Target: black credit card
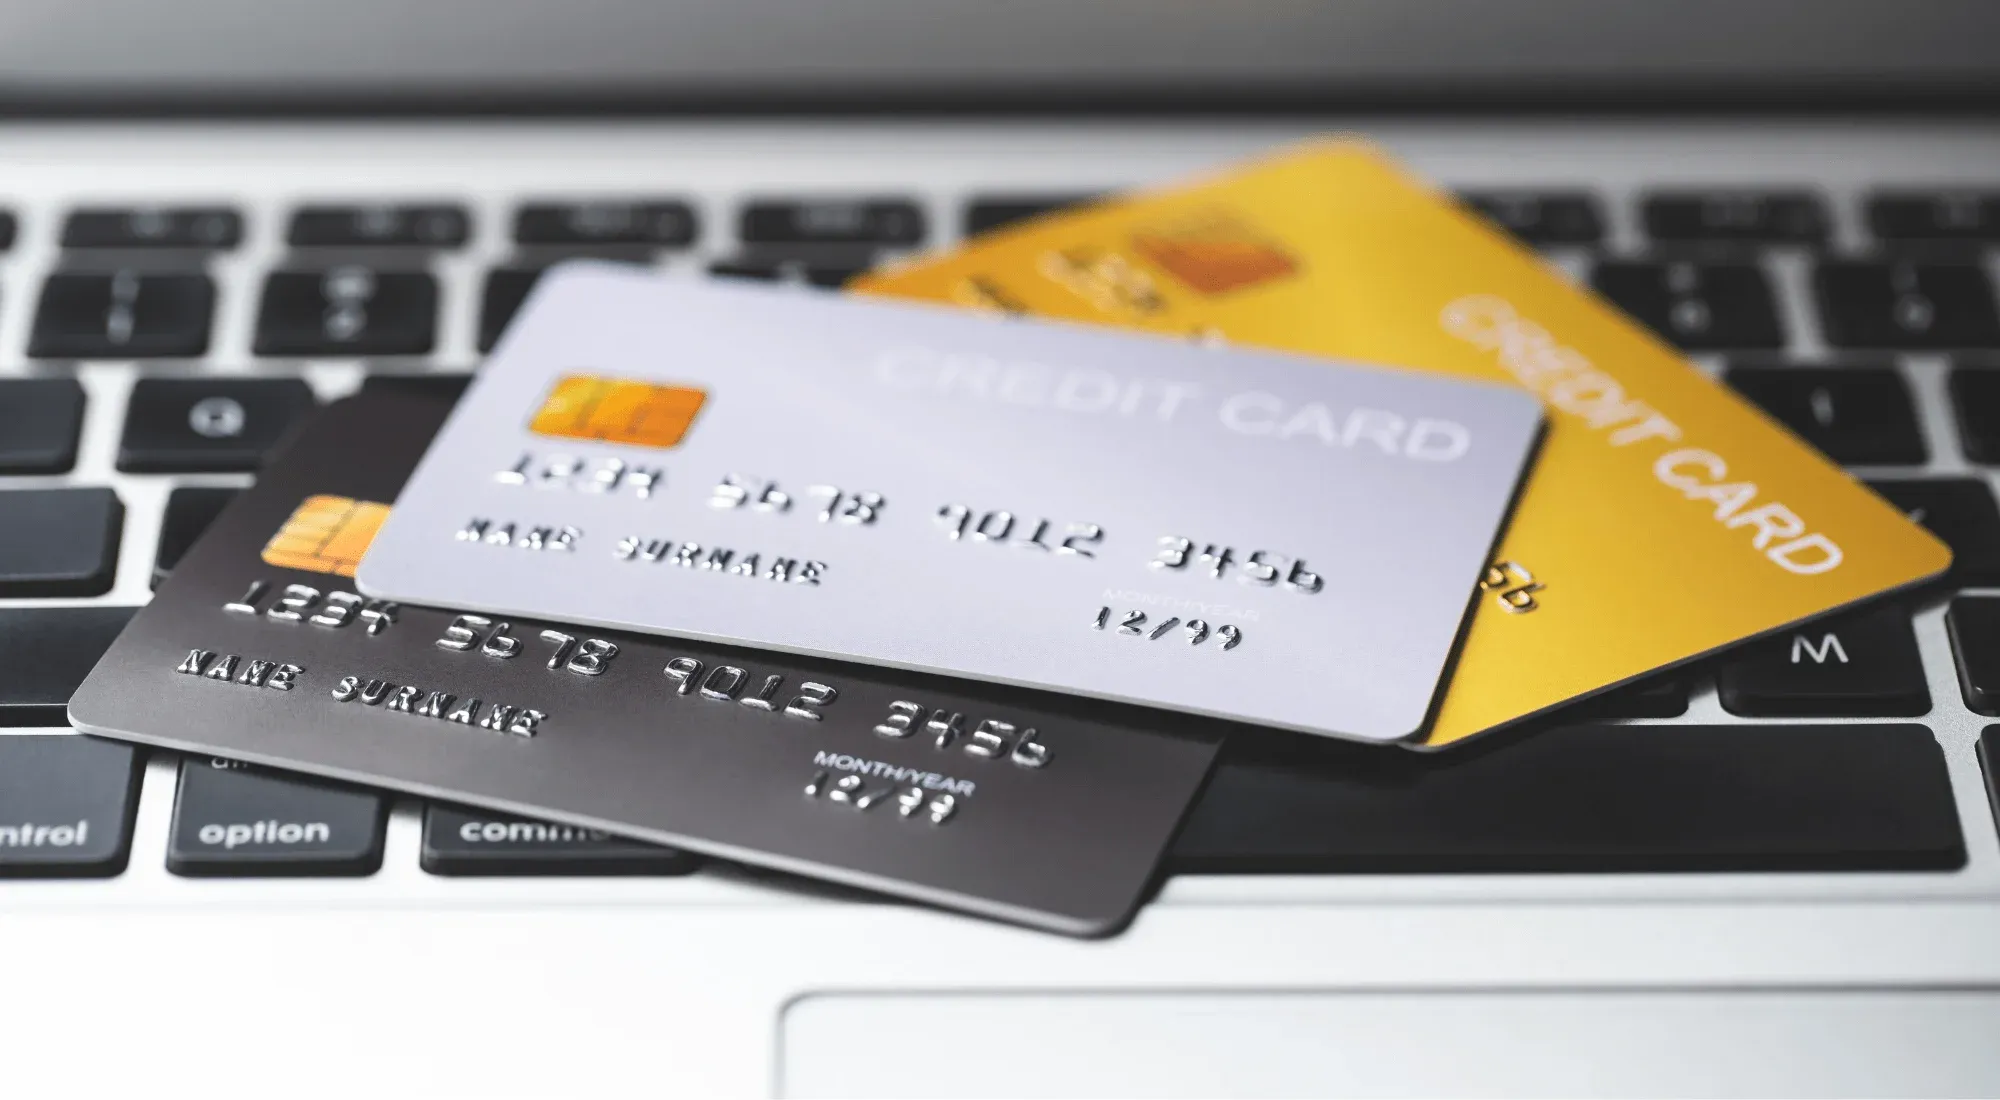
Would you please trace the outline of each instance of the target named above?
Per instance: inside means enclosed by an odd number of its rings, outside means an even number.
[[[209,528],[93,670],[70,702],[70,721],[86,733],[238,759],[596,829],[1077,936],[1110,935],[1130,921],[1168,844],[1215,761],[1223,725],[1041,693],[801,657],[376,601],[357,594],[351,579],[361,553],[450,407],[428,398],[381,392],[338,401],[321,411]]]

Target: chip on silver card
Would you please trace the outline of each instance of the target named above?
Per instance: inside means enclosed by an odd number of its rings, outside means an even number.
[[[941,307],[838,297],[782,287],[687,281],[600,264],[576,264],[546,276],[425,455],[356,575],[366,595],[766,648],[1045,689],[1369,741],[1404,739],[1421,730],[1541,427],[1539,402],[1512,386],[1071,324],[980,316]]]
[[[1223,735],[1221,723],[962,681],[516,618],[401,605],[358,595],[347,578],[447,409],[425,397],[368,395],[329,405],[208,529],[72,697],[70,719],[85,732],[300,771],[604,831],[1075,935],[1109,934],[1130,921],[1178,824],[1205,780]]]

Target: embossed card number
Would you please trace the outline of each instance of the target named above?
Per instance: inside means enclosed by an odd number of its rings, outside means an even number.
[[[1070,700],[854,666],[572,626],[549,618],[381,599],[342,588],[339,566],[364,550],[352,522],[367,501],[391,501],[446,413],[444,405],[402,395],[365,395],[327,405],[208,529],[76,691],[70,717],[85,732],[277,767],[623,836],[1069,934],[1101,936],[1124,926],[1145,896],[1159,858],[1214,760],[1221,732],[1199,722],[1164,728],[1158,715],[1072,710]],[[870,503],[840,481],[801,483],[788,518],[764,526],[822,531],[813,514]],[[611,493],[580,488],[611,466],[560,464],[548,499],[640,502],[625,471]],[[563,421],[597,428],[624,422],[588,410]],[[288,567],[264,559],[263,550],[281,529]],[[841,485],[840,494],[811,494],[810,484]]]

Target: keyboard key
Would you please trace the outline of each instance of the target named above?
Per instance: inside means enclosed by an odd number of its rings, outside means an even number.
[[[1047,213],[1088,202],[1097,197],[1089,193],[1067,193],[1063,194],[1020,194],[976,196],[968,204],[964,213],[963,232],[966,236],[976,235]]]
[[[546,265],[501,267],[490,270],[484,287],[478,337],[478,349],[483,352],[491,350],[544,272]],[[612,260],[608,262],[626,262],[619,260]]]
[[[109,877],[121,873],[127,865],[141,772],[139,751],[128,745],[66,733],[0,737],[0,877]]]
[[[1835,461],[1846,465],[1913,465],[1925,463],[1928,453],[1917,422],[1912,396],[1903,378],[1893,368],[1731,367],[1724,376],[1729,384]]]
[[[2000,825],[2000,727],[1989,726],[1982,731],[1978,744],[1977,752],[1987,789],[1990,807],[1995,819],[1996,825]]]
[[[113,490],[106,488],[0,489],[0,597],[53,597],[101,595],[112,588],[124,514],[123,504]]]
[[[491,350],[545,269],[541,267],[494,268],[488,275],[483,292],[477,348],[482,352]]]
[[[0,210],[0,252],[11,248],[17,236],[17,220],[14,214],[5,210]]]
[[[1784,342],[1771,289],[1763,270],[1748,264],[1714,264],[1677,261],[1668,263],[1612,262],[1599,264],[1592,274],[1592,284],[1600,293],[1674,345],[1685,350],[1768,349],[1781,347]]]
[[[1914,724],[1848,724],[1831,726],[1584,725],[1555,728],[1433,758],[1303,738],[1236,736],[1169,854],[1169,870],[1186,873],[1822,871],[1949,870],[1964,865],[1965,853],[1942,750],[1928,728]]]
[[[119,471],[148,473],[257,470],[266,452],[282,438],[294,422],[316,406],[311,388],[301,379],[167,379],[145,378],[133,383],[117,463]]]
[[[50,474],[68,471],[74,466],[85,404],[84,391],[75,379],[0,379],[0,474]]]
[[[925,234],[925,217],[913,201],[892,199],[761,201],[747,203],[740,214],[739,237],[747,245],[850,244],[913,245],[921,243]]]
[[[1868,611],[1808,625],[1746,646],[1718,670],[1718,691],[1723,707],[1734,714],[1764,717],[1917,716],[1930,710],[1930,699],[1908,610],[1893,602]]]
[[[1679,676],[1653,676],[1639,683],[1615,689],[1597,698],[1579,703],[1564,711],[1564,719],[1573,721],[1678,717],[1685,713],[1690,702],[1687,681]]]
[[[600,201],[526,204],[516,213],[513,238],[522,245],[588,245],[625,244],[680,248],[694,243],[697,231],[696,215],[687,203],[676,201]]]
[[[1866,204],[1866,217],[1870,229],[1877,238],[1892,242],[2000,241],[2000,191],[1981,192],[1954,190],[1933,192],[1884,192],[1870,198]]]
[[[691,872],[698,864],[697,858],[679,850],[616,837],[599,831],[541,822],[483,811],[431,805],[426,807],[420,864],[425,871],[439,875],[676,875]]]
[[[774,282],[789,282],[836,290],[857,275],[873,266],[874,252],[858,253],[850,250],[822,251],[810,256],[751,253],[713,262],[708,267],[709,274],[716,277],[749,279]]]
[[[472,380],[472,374],[467,372],[403,373],[370,373],[362,380],[361,393],[391,391],[456,403]]]
[[[114,273],[57,272],[44,281],[27,353],[34,358],[138,358],[203,355],[207,350],[215,295],[212,279],[200,273],[144,273],[125,269]]]
[[[1814,271],[1814,285],[1826,340],[1837,347],[1877,349],[1939,349],[2000,347],[2000,312],[1996,311],[1993,286],[1983,269],[1971,264],[1932,264],[1847,261],[1823,263]]]
[[[1946,620],[1963,698],[1968,708],[1981,714],[2000,715],[2000,597],[1961,596],[1951,600]]]
[[[1825,239],[1828,229],[1827,210],[1818,195],[1803,191],[1763,191],[1719,190],[1706,192],[1673,191],[1656,193],[1642,200],[1641,211],[1647,233],[1654,241],[1666,244],[1818,244]]]
[[[1961,585],[2000,585],[2000,510],[1985,482],[1971,478],[1877,480],[1868,482],[1877,492],[1951,546],[1953,558],[1950,582]]]
[[[66,220],[62,235],[62,247],[74,249],[125,249],[156,248],[226,250],[235,248],[242,240],[243,222],[240,212],[226,207],[168,207],[164,208],[83,208],[73,211]]]
[[[152,587],[157,588],[173,570],[180,559],[240,490],[220,487],[181,487],[171,490],[165,510],[152,577]]]
[[[463,206],[445,204],[416,204],[408,205],[317,205],[300,208],[294,215],[288,231],[288,243],[295,247],[404,247],[446,249],[463,246],[469,238],[470,216]]]
[[[1948,387],[1959,430],[1962,447],[1968,459],[1984,464],[2000,464],[2000,369],[1989,367],[1961,367],[1953,370],[1949,376]]]
[[[310,876],[366,876],[380,869],[388,800],[377,792],[257,769],[237,762],[207,757],[182,760],[166,859],[167,870],[182,876],[223,877]]]
[[[387,272],[360,265],[341,265],[322,270],[278,271],[266,278],[253,351],[260,355],[425,355],[434,348],[438,298],[437,280],[423,272]]]
[[[1593,245],[1600,242],[1604,233],[1604,219],[1597,199],[1584,191],[1483,190],[1465,193],[1462,201],[1525,243],[1536,246]]]
[[[89,606],[81,607],[0,607],[0,691],[0,726],[67,726],[66,710],[69,698],[129,621],[136,607]]]

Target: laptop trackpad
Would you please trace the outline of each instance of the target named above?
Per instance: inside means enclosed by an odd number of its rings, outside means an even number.
[[[1243,994],[815,994],[791,1003],[779,1023],[781,1096],[949,1097],[992,1096],[1408,1096],[2000,1095],[2000,990],[1882,990],[1247,993]]]

